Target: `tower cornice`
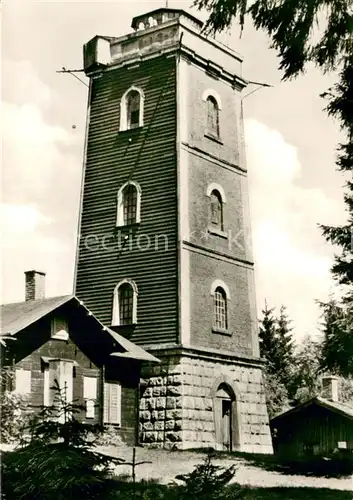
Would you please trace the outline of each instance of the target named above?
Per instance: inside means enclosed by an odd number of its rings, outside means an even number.
[[[103,71],[113,70],[122,66],[127,66],[171,52],[175,53],[185,58],[191,63],[199,66],[217,79],[222,79],[240,90],[247,85],[247,81],[242,77],[241,70],[242,59],[240,55],[229,47],[212,38],[203,35],[199,27],[195,26],[184,14],[182,16],[165,20],[162,24],[150,26],[148,24],[146,28],[117,38],[111,37],[96,36],[84,46],[84,66],[87,77],[95,76]],[[183,12],[176,9],[175,12]]]

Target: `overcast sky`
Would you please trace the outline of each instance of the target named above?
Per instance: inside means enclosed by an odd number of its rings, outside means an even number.
[[[61,295],[72,291],[87,93],[87,88],[71,76],[55,73],[63,66],[73,69],[82,68],[82,45],[96,34],[118,36],[128,33],[132,17],[164,5],[164,1],[58,1],[6,0],[2,6],[2,102],[3,141],[2,206],[2,290],[3,302],[24,300],[24,270],[36,269],[47,272],[47,296]],[[282,83],[275,52],[269,48],[268,40],[264,34],[256,32],[248,21],[241,40],[237,28],[222,38],[244,56],[243,74],[247,79],[271,83],[274,88],[261,90],[244,100],[247,159],[249,174],[253,235],[256,265],[257,302],[260,310],[266,298],[270,306],[286,305],[298,338],[318,330],[319,312],[314,299],[326,299],[332,287],[329,272],[333,251],[321,236],[317,223],[340,223],[345,221],[342,191],[343,178],[334,169],[334,150],[340,138],[338,126],[322,110],[324,103],[318,96],[333,83],[334,79],[310,68],[307,74],[292,82]],[[206,15],[189,8],[191,1],[169,1],[169,7],[184,8],[204,20]]]

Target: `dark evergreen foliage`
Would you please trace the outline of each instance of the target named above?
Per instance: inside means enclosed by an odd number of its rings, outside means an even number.
[[[274,308],[269,308],[266,302],[265,307],[262,312],[264,317],[260,320],[259,336],[260,344],[260,354],[266,361],[266,372],[271,375],[275,376],[280,383],[287,387],[291,379],[292,368],[293,364],[293,341],[292,332],[289,325],[290,321],[287,316],[286,310],[284,306],[281,307],[280,314],[278,318],[274,316]]]
[[[93,450],[95,438],[101,431],[100,426],[87,425],[78,421],[75,416],[82,408],[74,403],[67,403],[64,396],[65,392],[57,385],[53,388],[56,392],[55,403],[49,407],[44,407],[37,415],[33,415],[28,425],[22,430],[23,434],[22,447],[2,454],[2,499],[45,500],[54,498],[63,500],[83,498],[91,499],[96,498],[105,498],[111,485],[108,479],[111,465],[123,462],[123,460],[111,458]]]
[[[291,321],[288,317],[285,306],[282,305],[280,309],[280,313],[277,319],[276,336],[278,344],[278,371],[283,383],[288,390],[292,377],[293,370],[294,350],[294,342],[292,333],[292,329],[290,326]]]
[[[291,385],[293,360],[293,341],[288,319],[284,305],[281,307],[278,319],[274,314],[275,308],[269,308],[265,301],[265,307],[262,312],[263,316],[260,322],[259,330],[260,350],[260,355],[265,359],[264,380],[265,393],[268,412],[271,418],[288,407],[288,387]]]
[[[294,365],[291,383],[289,385],[289,394],[292,401],[296,404],[298,404],[307,400],[320,394],[321,386],[321,378],[322,372],[320,363],[322,358],[322,344],[321,339],[315,339],[309,336],[306,336],[297,347],[294,356]]]
[[[178,493],[178,498],[186,500],[197,500],[201,499],[208,500],[224,500],[228,498],[236,498],[234,490],[232,493],[226,488],[228,484],[235,475],[236,469],[234,465],[228,468],[217,466],[212,463],[213,456],[212,452],[209,452],[202,463],[196,466],[194,470],[189,474],[176,476],[176,479],[182,480],[184,484],[180,489]]]
[[[277,356],[276,335],[276,319],[274,315],[274,308],[269,308],[267,302],[265,302],[265,306],[262,311],[263,317],[260,321],[259,333],[260,349],[260,356],[266,360],[267,371],[270,373],[276,373],[276,362],[275,360]]]
[[[351,0],[317,0],[313,1],[295,0],[253,0],[195,0],[194,5],[201,9],[205,9],[211,13],[205,27],[205,31],[212,34],[231,27],[233,22],[238,20],[242,29],[245,23],[245,18],[247,14],[252,18],[256,28],[265,30],[270,37],[273,47],[278,50],[280,58],[280,69],[284,71],[284,79],[296,76],[303,71],[307,62],[313,62],[325,71],[334,70],[342,61],[342,57],[352,52],[352,40],[353,22],[351,4]],[[313,37],[315,30],[320,32],[321,38]]]
[[[324,320],[323,325],[324,341],[323,343],[321,365],[322,369],[326,370],[334,374],[340,375],[344,377],[348,377],[353,374],[353,330],[352,326],[353,316],[353,311],[352,306],[347,307],[332,300],[327,303],[322,303],[323,315]]]

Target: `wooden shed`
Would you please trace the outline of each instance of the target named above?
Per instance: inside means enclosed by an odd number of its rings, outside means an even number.
[[[320,397],[316,397],[278,415],[271,420],[270,424],[273,437],[274,451],[282,456],[293,458],[309,458],[313,456],[322,456],[330,454],[338,450],[350,450],[353,454],[353,408],[349,406]]]

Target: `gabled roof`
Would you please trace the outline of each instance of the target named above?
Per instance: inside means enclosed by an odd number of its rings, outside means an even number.
[[[0,316],[0,342],[2,337],[10,338],[31,325],[53,311],[67,303],[73,301],[89,313],[93,321],[111,336],[115,343],[119,345],[123,352],[114,352],[110,355],[131,359],[154,362],[160,362],[157,358],[132,342],[102,324],[86,307],[75,295],[67,295],[56,297],[1,305]],[[1,343],[3,346],[6,341]]]
[[[327,399],[320,397],[315,397],[295,407],[285,411],[277,415],[271,419],[271,423],[276,420],[281,419],[293,414],[298,413],[303,409],[308,407],[312,405],[317,405],[325,408],[353,420],[353,408],[342,403],[337,402],[333,402]]]
[[[1,305],[0,320],[0,335],[13,335],[37,321],[43,317],[69,301],[74,297],[72,294],[63,296],[48,298],[40,300],[32,300],[28,301]]]

